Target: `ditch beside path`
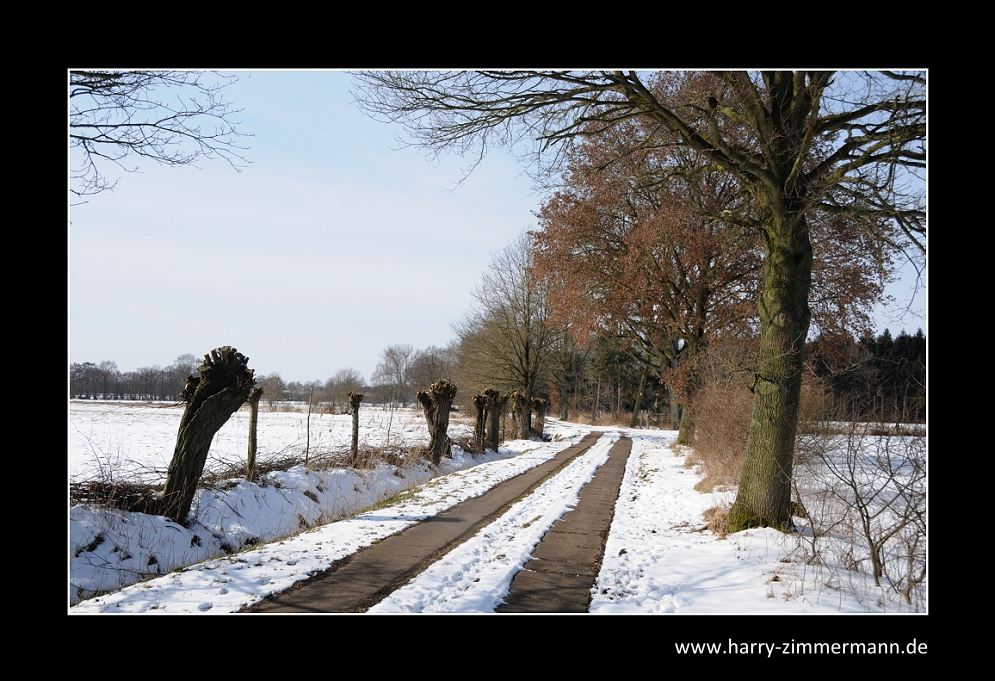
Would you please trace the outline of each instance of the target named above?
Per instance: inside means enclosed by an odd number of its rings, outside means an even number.
[[[549,461],[496,486],[481,496],[468,500],[368,547],[340,561],[323,571],[281,593],[274,594],[242,611],[250,613],[326,613],[365,612],[506,511],[515,502],[528,494],[592,446],[603,434],[596,431],[587,435],[577,444],[566,448]]]

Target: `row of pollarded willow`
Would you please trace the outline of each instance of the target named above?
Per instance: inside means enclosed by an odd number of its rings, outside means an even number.
[[[247,469],[247,479],[253,480],[255,473],[256,439],[256,416],[263,389],[256,385],[254,371],[248,368],[248,358],[229,345],[210,351],[198,369],[198,376],[189,376],[185,388],[179,397],[186,405],[179,427],[173,456],[168,469],[166,483],[156,511],[176,522],[185,525],[214,435],[245,402],[250,402],[250,424]],[[451,455],[451,442],[447,434],[449,417],[457,387],[445,379],[440,379],[427,390],[419,392],[417,396],[424,409],[430,432],[429,456],[436,465],[440,465],[442,457]],[[352,438],[351,453],[354,461],[358,455],[358,416],[363,394],[349,392],[352,421]]]
[[[487,388],[470,400],[476,412],[476,421],[474,431],[473,446],[481,451],[488,449],[497,451],[500,438],[500,424],[502,416],[506,414],[509,403],[511,404],[518,427],[517,435],[523,439],[529,439],[534,435],[543,436],[544,422],[550,403],[549,399],[541,397],[533,397],[526,406],[527,401],[523,393],[517,390],[504,395],[494,388]],[[534,425],[531,416],[531,410],[536,414]]]

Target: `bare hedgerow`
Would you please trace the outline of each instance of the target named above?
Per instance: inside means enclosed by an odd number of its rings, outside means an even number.
[[[710,491],[717,486],[738,484],[744,463],[750,424],[753,412],[754,396],[751,390],[756,370],[756,350],[753,342],[716,343],[698,357],[700,384],[694,400],[695,420],[695,441],[690,463],[701,466],[706,477],[698,486],[699,491]],[[803,380],[799,421],[799,431],[822,430],[826,413],[833,406],[827,393],[815,378],[807,375]]]
[[[695,438],[693,452],[688,461],[701,466],[706,477],[698,486],[699,491],[709,491],[719,485],[736,485],[740,477],[744,461],[753,401],[750,385],[755,370],[756,350],[752,342],[713,343],[696,361],[699,385],[694,398],[695,424]]]

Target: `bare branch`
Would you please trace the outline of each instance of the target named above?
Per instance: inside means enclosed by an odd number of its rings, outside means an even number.
[[[116,185],[101,168],[103,162],[113,163],[126,172],[136,172],[139,166],[126,162],[134,156],[150,159],[162,165],[191,165],[200,159],[221,158],[238,172],[249,163],[244,154],[248,147],[238,144],[238,138],[248,136],[236,127],[241,124],[232,118],[241,111],[223,99],[223,90],[235,82],[237,78],[213,73],[174,71],[94,71],[76,70],[69,73],[70,145],[72,150],[81,154],[71,169],[72,193],[80,197],[111,189]]]

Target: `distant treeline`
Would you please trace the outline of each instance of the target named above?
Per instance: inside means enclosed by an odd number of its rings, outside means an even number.
[[[192,354],[186,354],[178,357],[174,363],[164,368],[158,365],[140,368],[134,371],[122,372],[114,361],[74,363],[70,365],[70,397],[76,399],[95,399],[118,400],[122,399],[168,401],[176,401],[185,384],[185,378],[195,372],[199,362]]]
[[[920,328],[913,336],[903,331],[895,338],[887,329],[878,336],[866,335],[861,338],[821,336],[808,344],[808,379],[820,384],[822,393],[832,398],[826,416],[866,420],[925,422],[926,413],[926,337]],[[597,338],[589,348],[581,348],[564,335],[537,374],[535,394],[551,399],[551,413],[572,420],[620,419],[637,408],[645,416],[641,423],[676,428],[680,412],[675,403],[682,401],[670,392],[668,367],[654,367],[643,355],[616,339]],[[445,376],[461,386],[455,402],[463,409],[470,409],[469,399],[484,387],[494,386],[506,392],[519,387],[511,378],[502,381],[497,370],[484,384],[479,377],[485,365],[466,342],[418,350],[408,346],[390,346],[384,350],[384,357],[369,385],[359,372],[347,367],[325,381],[284,381],[278,373],[256,377],[271,408],[281,401],[310,402],[319,411],[346,413],[349,391],[365,393],[368,404],[403,404],[411,402],[414,392]],[[199,360],[187,353],[165,368],[156,365],[122,373],[114,361],[75,363],[70,366],[70,398],[80,399],[177,401],[186,377],[196,372]],[[745,356],[746,374],[755,361],[755,343],[745,340],[738,343],[725,340],[709,350],[719,363],[730,363],[728,356]]]
[[[876,337],[868,334],[858,340],[820,337],[809,345],[809,364],[814,374],[833,395],[839,414],[844,417],[898,422],[926,422],[926,338],[921,328],[912,336],[903,331],[895,338],[887,329]]]

